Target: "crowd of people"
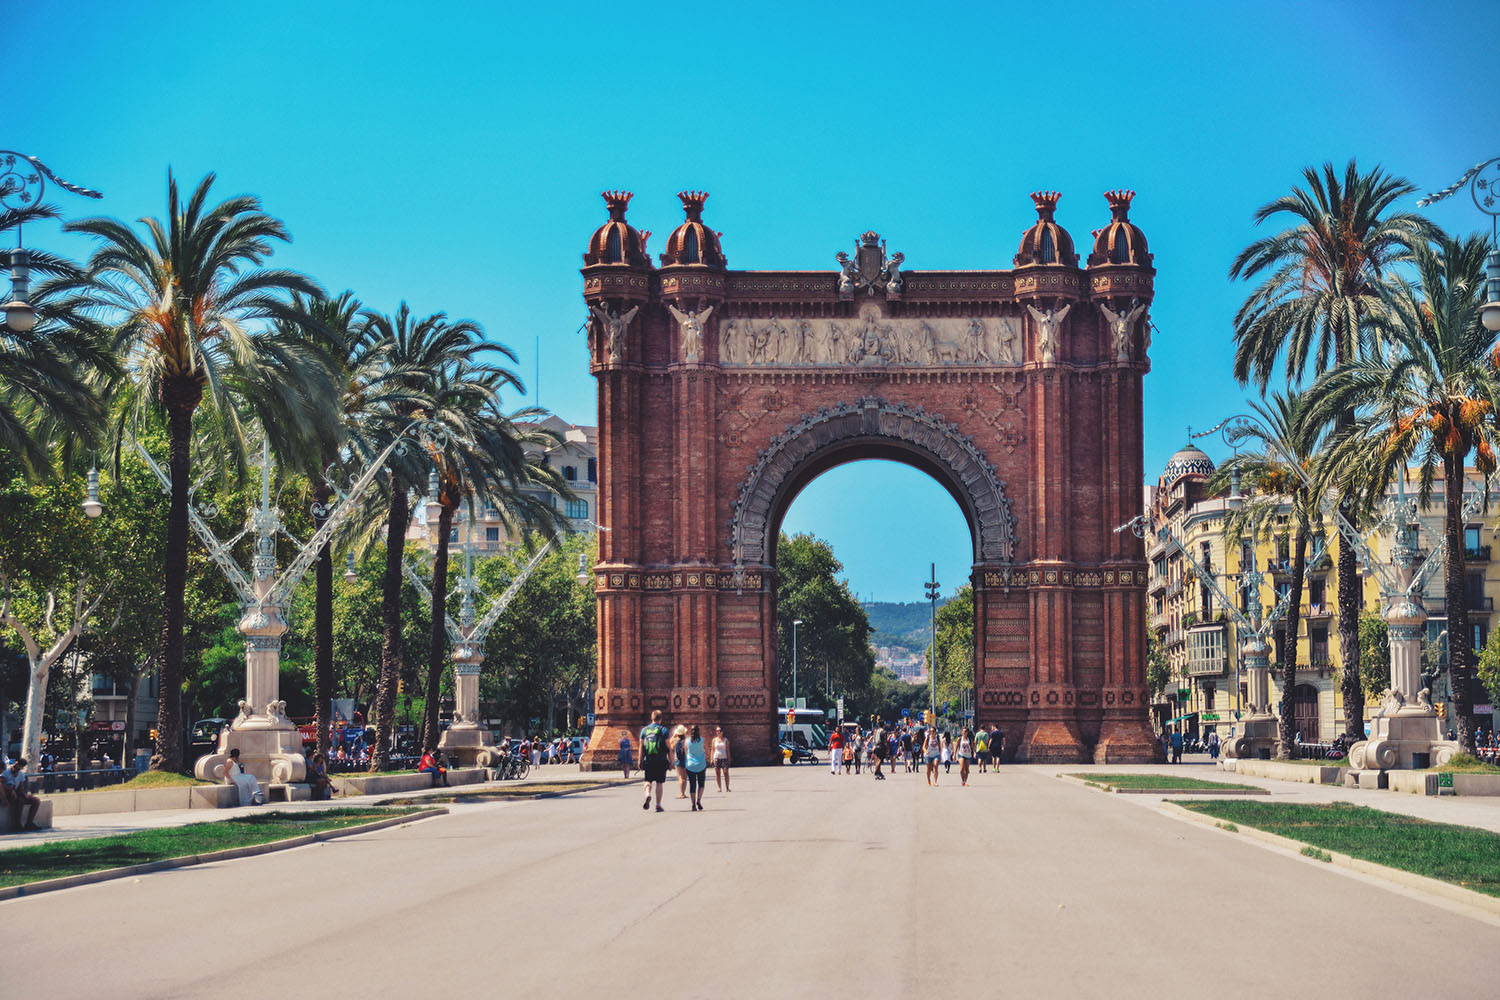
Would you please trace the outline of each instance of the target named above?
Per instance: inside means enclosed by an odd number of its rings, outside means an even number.
[[[639,732],[640,766],[644,780],[643,810],[650,810],[654,800],[656,813],[666,811],[662,803],[668,772],[675,771],[679,788],[678,799],[688,799],[691,811],[704,811],[703,799],[708,767],[713,766],[717,790],[730,793],[730,742],[721,727],[715,727],[712,739],[705,738],[704,727],[680,725],[671,730],[662,723],[662,711],[655,710],[648,725]],[[618,754],[618,761],[626,779],[630,777],[634,762],[632,743],[627,735],[622,737]]]
[[[908,723],[891,727],[880,725],[868,732],[857,726],[837,727],[829,736],[830,773],[858,774],[867,769],[876,780],[886,780],[887,773],[902,768],[908,773],[923,773],[929,786],[937,786],[940,775],[950,774],[954,765],[958,766],[961,785],[967,786],[972,771],[986,772],[1003,760],[1005,734],[999,727],[961,728],[952,732]]]

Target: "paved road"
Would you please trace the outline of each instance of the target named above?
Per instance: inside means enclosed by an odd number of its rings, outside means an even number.
[[[1045,997],[1250,996],[1291,987],[1304,996],[1324,983],[1330,995],[1467,996],[1493,972],[1498,926],[1357,875],[1162,815],[1140,797],[1108,795],[1054,778],[1050,769],[1013,767],[961,789],[954,774],[934,790],[904,773],[884,783],[807,768],[743,770],[732,794],[709,793],[705,813],[690,813],[669,793],[667,814],[642,812],[636,788],[614,788],[551,800],[456,807],[452,816],[277,854],[163,873],[0,903],[0,925],[7,928],[6,995],[202,997],[341,995],[421,996],[467,990],[517,997],[664,992],[677,997],[763,997],[848,990],[871,997],[972,995]]]

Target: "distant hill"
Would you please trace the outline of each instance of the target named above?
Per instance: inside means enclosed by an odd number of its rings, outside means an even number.
[[[873,646],[891,645],[919,651],[925,648],[928,641],[931,621],[931,608],[928,602],[890,602],[869,601],[861,603],[875,632],[871,639]],[[940,601],[938,607],[942,606],[947,601]]]

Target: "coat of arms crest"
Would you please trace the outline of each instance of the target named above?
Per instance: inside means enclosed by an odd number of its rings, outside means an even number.
[[[839,294],[842,299],[851,299],[858,290],[873,296],[877,290],[883,290],[887,299],[899,299],[904,286],[900,268],[905,256],[899,251],[887,257],[885,241],[875,232],[869,230],[856,241],[856,250],[853,259],[848,253],[841,251],[835,257],[841,269],[838,285]]]

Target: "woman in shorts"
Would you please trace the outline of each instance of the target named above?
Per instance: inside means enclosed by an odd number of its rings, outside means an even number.
[[[684,799],[688,797],[688,775],[686,765],[686,742],[688,735],[688,731],[685,725],[679,725],[673,730],[672,757],[679,779],[679,798]]]
[[[926,767],[926,778],[929,786],[936,787],[938,778],[938,765],[941,754],[941,740],[934,727],[927,729],[922,749]]]
[[[716,727],[715,734],[712,744],[712,760],[716,777],[716,785],[720,791],[730,792],[730,747],[729,742],[721,727]]]
[[[955,752],[959,760],[961,784],[966,787],[971,765],[974,755],[974,740],[972,732],[967,728],[961,731],[955,747]]]

